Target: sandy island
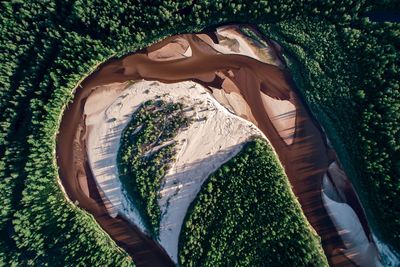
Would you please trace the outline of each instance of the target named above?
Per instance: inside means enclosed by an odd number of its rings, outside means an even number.
[[[206,102],[204,112],[211,117],[197,123],[199,133],[182,132],[177,139],[180,146],[177,164],[172,167],[161,190],[162,197],[159,204],[164,207],[167,200],[171,202],[163,217],[160,242],[175,261],[177,240],[184,209],[197,193],[198,187],[208,174],[240,150],[240,145],[252,131],[257,132],[253,127],[246,128],[244,122],[230,115],[228,110],[256,125],[266,136],[276,151],[308,220],[317,233],[321,236],[323,248],[330,264],[334,266],[363,266],[367,263],[379,264],[379,256],[375,248],[363,210],[347,177],[334,162],[338,161],[321,128],[300,99],[292,80],[282,61],[281,50],[276,43],[265,38],[261,42],[243,33],[250,30],[258,38],[263,36],[252,27],[226,26],[207,33],[171,36],[139,53],[106,62],[77,89],[74,101],[65,111],[57,142],[57,152],[62,182],[69,197],[91,213],[105,230],[130,253],[138,266],[167,266],[172,264],[161,247],[142,234],[139,217],[130,203],[126,202],[116,175],[115,159],[120,133],[126,120],[122,115],[131,114],[146,95],[144,91],[128,102],[123,101],[124,97],[129,99],[130,94],[123,91],[139,88],[141,83],[149,85],[156,80],[171,85],[154,84],[148,96],[156,94],[158,89],[169,87],[177,95],[170,99],[175,101],[186,94],[187,100],[199,97]],[[183,93],[173,87],[180,81],[192,81],[201,84],[209,94],[195,84],[196,93]],[[180,174],[186,167],[186,171],[198,170],[190,173],[191,181]],[[230,140],[226,135],[240,130],[244,131]],[[126,81],[148,80],[129,87]],[[219,132],[225,136],[224,140],[215,136]],[[214,143],[207,150],[204,142]],[[226,110],[213,101],[211,94]],[[119,227],[124,228],[126,232],[122,235]],[[213,157],[207,162],[201,159]],[[191,169],[186,163],[194,164]]]
[[[179,233],[188,207],[196,196],[206,178],[223,164],[239,152],[250,136],[264,136],[262,132],[251,123],[232,114],[219,104],[201,85],[191,82],[184,82],[169,84],[147,81],[140,81],[127,86],[124,90],[110,90],[110,85],[99,88],[88,97],[85,107],[87,133],[86,138],[89,163],[96,182],[99,188],[104,194],[103,201],[112,203],[108,210],[112,217],[116,217],[119,213],[125,216],[144,231],[146,230],[139,214],[127,197],[120,182],[117,167],[117,154],[119,146],[121,133],[129,121],[131,116],[142,103],[151,99],[161,99],[167,102],[180,102],[189,107],[184,115],[194,118],[194,122],[186,129],[180,132],[175,138],[178,153],[176,161],[167,173],[159,192],[159,204],[163,215],[160,227],[160,242],[172,259],[177,263],[178,243]]]

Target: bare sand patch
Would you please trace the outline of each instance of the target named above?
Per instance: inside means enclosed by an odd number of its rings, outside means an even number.
[[[256,125],[257,125],[257,121],[255,120],[253,115],[251,109],[244,99],[241,94],[235,93],[236,92],[227,93],[223,90],[216,89],[212,89],[212,94],[217,101],[223,106],[231,112],[251,122]]]
[[[148,58],[149,58],[156,61],[161,61],[174,60],[183,58],[187,58],[191,56],[192,56],[192,51],[187,40],[178,37],[178,38],[173,39],[171,42],[164,46],[154,51],[149,52],[148,54]]]
[[[219,52],[223,54],[235,54],[247,56],[260,61],[264,63],[271,64],[283,68],[284,64],[279,58],[277,54],[274,50],[275,43],[269,43],[266,41],[262,41],[262,36],[256,31],[245,26],[231,25],[218,27],[215,33],[218,40],[218,44],[214,43],[211,38],[203,35],[200,38],[212,47]],[[254,35],[259,37],[258,40],[249,37],[244,34],[243,29],[246,29],[253,33]]]
[[[255,135],[263,136],[262,132],[257,129],[253,124],[230,113],[206,92],[205,88],[192,82],[184,82],[173,84],[169,84],[147,81],[141,81],[127,87],[123,91],[111,94],[105,89],[96,94],[90,95],[85,106],[85,112],[87,124],[91,129],[87,134],[87,149],[89,161],[94,177],[99,188],[104,194],[105,201],[111,202],[110,215],[114,217],[118,214],[126,216],[130,221],[146,231],[144,224],[139,214],[125,193],[118,177],[117,156],[120,140],[121,132],[126,126],[131,116],[142,103],[148,100],[157,98],[165,101],[180,102],[189,107],[185,112],[187,116],[194,118],[194,122],[186,129],[180,132],[174,139],[177,145],[177,159],[166,175],[161,186],[159,204],[163,215],[160,226],[160,242],[172,259],[177,263],[177,252],[179,235],[187,209],[196,196],[206,178],[220,166],[239,152],[248,138]]]
[[[347,248],[342,249],[342,253],[359,266],[374,267],[382,266],[379,260],[376,248],[373,243],[370,242],[363,228],[363,226],[358,216],[352,207],[342,198],[343,192],[334,186],[326,174],[323,179],[323,189],[321,193],[324,204],[328,211],[329,216],[331,217],[346,247]]]

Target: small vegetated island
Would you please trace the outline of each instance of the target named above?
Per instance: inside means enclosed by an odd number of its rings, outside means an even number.
[[[398,207],[400,189],[398,185],[399,167],[400,99],[399,68],[400,26],[394,12],[390,13],[390,22],[383,22],[387,10],[400,10],[398,1],[345,1],[326,3],[319,1],[136,1],[32,1],[0,2],[1,55],[0,64],[0,164],[0,266],[329,266],[400,266],[400,211]]]
[[[131,200],[141,211],[141,213],[147,223],[148,228],[153,235],[157,235],[159,231],[159,226],[161,218],[161,211],[157,202],[158,196],[158,191],[161,186],[162,179],[165,175],[175,158],[176,154],[175,144],[172,139],[182,127],[187,127],[191,120],[183,115],[183,108],[182,104],[176,103],[167,103],[161,100],[152,101],[148,100],[141,106],[125,129],[122,135],[121,146],[119,152],[119,172],[121,181]]]

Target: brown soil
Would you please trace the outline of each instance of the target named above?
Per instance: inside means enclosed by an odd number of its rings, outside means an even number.
[[[107,233],[132,256],[138,266],[168,266],[172,264],[165,252],[153,241],[127,222],[123,217],[112,218],[108,215],[99,195],[86,160],[80,160],[84,151],[84,133],[76,138],[79,125],[84,125],[83,108],[85,100],[92,90],[111,83],[122,83],[115,86],[116,91],[126,81],[139,79],[156,80],[168,83],[190,80],[200,83],[212,90],[224,90],[241,94],[250,108],[249,113],[241,116],[249,118],[263,131],[275,149],[297,196],[307,218],[322,240],[322,244],[330,264],[337,266],[355,266],[340,251],[345,247],[323,204],[321,196],[321,184],[323,175],[327,172],[329,166],[336,158],[326,143],[326,138],[316,122],[302,102],[298,94],[288,71],[241,55],[227,55],[218,53],[202,40],[210,42],[212,38],[206,38],[204,34],[200,38],[194,34],[186,34],[168,38],[148,48],[145,52],[133,54],[106,62],[77,89],[74,100],[65,111],[58,136],[57,151],[61,180],[71,201],[77,200],[80,206],[92,214]],[[296,127],[293,141],[290,145],[286,144],[274,127],[267,113],[260,94],[261,92],[275,99],[289,100],[296,108]],[[170,57],[174,58],[174,51],[168,51],[167,45],[178,37],[181,43],[184,38],[192,49],[192,57],[166,60],[161,53],[153,53],[163,47]],[[79,186],[79,176],[82,181],[82,175],[86,175],[91,197],[86,196],[84,188]],[[350,205],[355,206],[359,216],[364,216],[356,198],[351,197]],[[163,58],[162,62],[153,57],[158,55]],[[280,54],[275,44],[275,53]],[[178,54],[182,54],[183,49],[179,49]],[[354,189],[347,187],[346,192]],[[152,55],[152,59],[148,58],[148,53]],[[366,223],[365,217],[362,222]]]

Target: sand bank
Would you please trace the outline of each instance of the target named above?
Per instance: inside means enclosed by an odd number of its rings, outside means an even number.
[[[345,246],[341,251],[347,257],[358,266],[373,267],[381,266],[375,245],[371,243],[364,229],[363,225],[354,209],[349,205],[346,199],[346,189],[341,182],[339,177],[338,182],[333,183],[331,179],[327,173],[323,179],[323,189],[321,193],[324,204],[327,208],[329,215],[335,224],[337,230],[340,234]],[[337,165],[335,162],[330,165]]]
[[[114,217],[118,214],[125,216],[144,231],[146,230],[140,216],[125,194],[118,176],[117,157],[121,133],[138,107],[145,101],[157,98],[169,102],[179,102],[189,107],[184,115],[194,118],[193,123],[174,138],[177,145],[177,159],[167,173],[159,190],[159,204],[163,215],[160,226],[160,243],[172,259],[177,263],[178,242],[180,230],[188,207],[196,196],[207,177],[224,163],[239,152],[248,138],[255,135],[263,136],[262,132],[248,121],[241,119],[229,112],[216,101],[202,86],[192,82],[184,82],[169,84],[147,81],[140,81],[126,87],[123,91],[114,90],[113,94],[107,85],[98,89],[88,97],[85,107],[86,125],[91,130],[87,132],[87,152],[90,164],[96,183],[104,194],[103,201],[110,201],[113,207],[109,209],[110,216]]]
[[[342,251],[348,247],[337,228],[338,223],[335,216],[329,216],[330,209],[325,205],[321,192],[323,177],[336,157],[332,150],[327,144],[325,135],[298,95],[295,87],[288,71],[281,66],[265,63],[259,58],[255,59],[253,46],[257,41],[249,41],[248,35],[237,41],[234,25],[233,32],[229,27],[224,29],[226,41],[218,44],[218,30],[198,35],[188,34],[170,37],[139,53],[129,55],[121,59],[111,60],[100,67],[98,71],[85,80],[77,91],[75,101],[81,101],[83,97],[99,86],[131,80],[156,80],[166,83],[173,83],[190,80],[201,84],[209,90],[213,95],[217,95],[216,90],[221,90],[219,99],[225,98],[221,103],[231,107],[232,111],[254,123],[270,141],[276,151],[307,218],[321,238],[324,249],[329,261],[333,265],[342,264],[355,265]],[[68,129],[61,127],[58,142],[58,153],[60,169],[60,176],[68,194],[72,199],[78,195],[81,200],[86,201],[81,195],[83,189],[70,185],[76,182],[77,173],[65,170],[66,166],[76,169],[71,158],[71,153],[65,150],[71,147],[72,140],[63,138],[78,128]],[[83,112],[78,109],[67,108],[62,123],[75,125],[84,120]],[[264,50],[272,58],[281,58],[277,45],[267,40],[270,45],[270,50]],[[354,210],[361,222],[366,221],[355,204],[348,204]],[[215,49],[216,45],[230,46],[230,52]],[[133,245],[128,247],[133,256],[141,252]],[[163,259],[162,251],[155,249],[153,256]],[[292,114],[290,119],[278,115],[286,113]],[[116,239],[112,229],[104,228]],[[191,50],[186,55],[186,41]],[[358,203],[358,199],[349,196],[350,200]],[[74,153],[79,155],[79,150],[74,149]],[[228,95],[233,93],[238,94],[232,97]],[[82,172],[83,179],[87,173]],[[371,244],[371,240],[363,241]],[[363,229],[368,238],[367,231]],[[150,55],[158,50],[156,54]]]
[[[99,224],[114,240],[119,246],[127,251],[133,258],[137,266],[144,266],[148,267],[152,266],[175,266],[163,249],[149,237],[143,233],[136,225],[131,223],[127,218],[118,214],[112,214],[113,206],[107,198],[104,193],[96,183],[92,173],[86,151],[86,129],[84,111],[85,102],[88,97],[96,88],[88,88],[88,90],[77,90],[75,95],[74,102],[70,103],[63,117],[60,128],[60,133],[57,139],[57,162],[59,166],[59,173],[64,189],[71,201],[91,214]],[[125,83],[120,83],[107,86],[105,91],[109,88],[118,92],[126,87]],[[114,93],[109,92],[104,93],[109,96]]]
[[[267,40],[263,40],[261,34],[253,28],[242,25],[228,25],[216,29],[215,33],[214,33],[219,43],[216,43],[206,35],[201,35],[200,37],[215,50],[223,54],[234,54],[246,56],[268,64],[274,65],[284,69],[284,63],[280,59],[274,48],[272,41]],[[245,33],[250,33],[254,36],[249,36]]]

